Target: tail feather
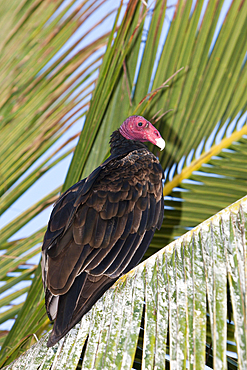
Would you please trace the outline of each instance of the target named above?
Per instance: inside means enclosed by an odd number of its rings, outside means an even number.
[[[106,276],[102,275],[98,281],[93,277],[84,272],[76,278],[71,288],[66,294],[59,296],[58,310],[53,329],[48,339],[47,346],[50,347],[54,346],[81,318],[85,314],[89,311],[94,304],[117,279],[112,279]]]

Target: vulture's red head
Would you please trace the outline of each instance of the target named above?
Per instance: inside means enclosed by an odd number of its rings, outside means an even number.
[[[165,141],[161,136],[159,132],[151,123],[141,116],[129,116],[123,123],[120,127],[119,130],[122,136],[123,136],[127,139],[132,140],[136,140],[142,142],[146,142],[148,141],[157,146],[162,150],[164,149],[165,145]]]

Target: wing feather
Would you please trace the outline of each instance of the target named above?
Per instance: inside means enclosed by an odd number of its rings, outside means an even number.
[[[149,194],[149,204],[148,221],[146,227],[147,230],[150,230],[153,225],[153,221],[155,216],[156,200],[154,196],[154,194]]]
[[[104,238],[100,246],[101,249],[104,249],[108,247],[110,243],[111,239],[111,236],[114,229],[114,227],[116,223],[116,218],[114,218],[109,220],[108,220],[104,236]]]
[[[115,243],[114,248],[110,247],[101,251],[101,253],[97,255],[98,259],[97,260],[95,259],[87,268],[87,272],[91,275],[102,275],[113,262],[116,258],[116,257],[120,252],[125,244],[126,240],[120,239]]]
[[[140,234],[143,234],[147,229],[147,225],[149,213],[149,198],[147,198],[146,208],[142,211],[142,217],[140,223],[139,230],[138,230]]]
[[[121,236],[122,239],[126,239],[130,233],[131,231],[133,220],[133,216],[134,212],[132,210],[129,214],[128,212],[128,216],[124,231],[123,232]]]
[[[126,240],[125,245],[123,245],[127,248],[122,248],[120,252],[117,256],[114,261],[105,272],[105,275],[112,276],[110,277],[115,277],[120,276],[122,272],[126,267],[130,261],[136,250],[139,246],[140,242],[144,235],[140,235],[135,233],[136,234],[130,234]]]
[[[83,245],[90,243],[91,240],[93,236],[93,233],[95,229],[97,222],[98,214],[95,210],[95,209],[91,207],[88,209],[87,218],[84,227],[80,244]],[[82,208],[86,207],[86,205],[85,204]]]
[[[118,208],[118,212],[116,216],[118,217],[122,217],[127,213],[126,210],[126,209],[128,205],[128,201],[127,200],[123,200],[119,202]]]
[[[107,224],[107,220],[103,220],[100,216],[97,218],[97,222],[94,235],[94,240],[93,238],[92,244],[94,247],[95,248],[99,248],[101,245],[104,239],[105,231],[106,233]]]
[[[89,244],[82,247],[73,242],[72,241],[68,248],[64,249],[62,253],[58,257],[54,258],[49,258],[48,263],[48,274],[46,283],[48,288],[54,295],[66,293],[70,288],[80,270],[81,266],[84,262],[88,255],[92,249]]]

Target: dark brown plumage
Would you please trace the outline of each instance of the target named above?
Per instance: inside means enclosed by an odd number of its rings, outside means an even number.
[[[138,264],[148,247],[156,229],[161,227],[164,209],[162,186],[163,171],[158,160],[141,141],[150,141],[163,148],[164,142],[159,133],[150,123],[140,116],[132,116],[127,119],[120,128],[111,135],[111,156],[85,179],[75,184],[63,194],[55,204],[44,239],[42,250],[42,270],[47,313],[50,319],[55,321],[54,326],[47,343],[48,347],[52,346],[70,330],[103,294],[120,276],[126,273]]]

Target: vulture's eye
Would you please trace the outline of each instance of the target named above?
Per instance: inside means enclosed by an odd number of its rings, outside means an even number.
[[[142,127],[141,126],[144,124],[142,122],[138,122],[138,126]]]

